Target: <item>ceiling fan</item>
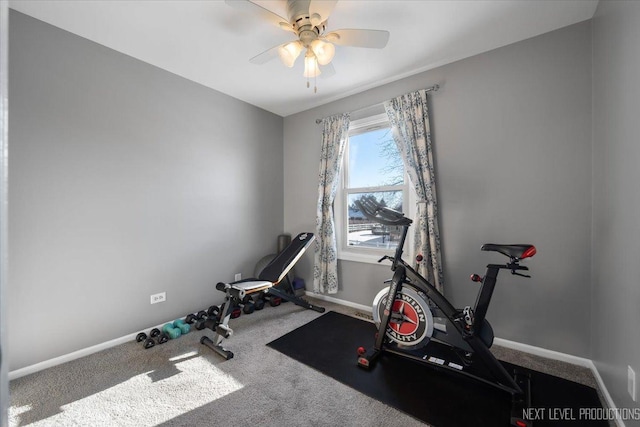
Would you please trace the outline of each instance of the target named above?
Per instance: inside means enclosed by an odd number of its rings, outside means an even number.
[[[291,68],[300,54],[305,50],[303,76],[307,78],[307,87],[311,86],[308,79],[315,78],[324,71],[326,75],[332,75],[336,73],[331,62],[335,53],[335,45],[381,49],[385,47],[389,38],[389,32],[382,30],[358,29],[343,29],[327,31],[328,19],[338,0],[286,0],[288,19],[281,16],[249,0],[225,0],[228,5],[258,15],[284,30],[296,34],[296,39],[271,48],[250,59],[250,63],[263,64],[278,56],[286,66]],[[318,91],[314,82],[314,92]]]

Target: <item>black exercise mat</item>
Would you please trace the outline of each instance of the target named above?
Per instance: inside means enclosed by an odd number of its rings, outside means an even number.
[[[507,393],[463,376],[440,371],[432,367],[390,354],[384,354],[378,361],[373,370],[367,371],[358,367],[356,350],[360,345],[371,349],[376,328],[372,323],[334,312],[328,312],[317,319],[273,341],[267,345],[369,396],[436,427],[481,426],[493,427],[508,426],[510,414],[510,397]],[[531,374],[532,407],[538,409],[534,427],[555,426],[608,426],[607,422],[581,419],[580,408],[600,408],[601,404],[595,390],[590,387],[525,368],[518,368]],[[506,369],[511,370],[514,366],[504,362]],[[569,416],[576,420],[565,420]]]

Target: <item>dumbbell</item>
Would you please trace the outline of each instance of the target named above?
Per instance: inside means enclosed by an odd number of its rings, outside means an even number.
[[[197,313],[187,315],[185,319],[186,324],[191,324],[195,323],[195,329],[200,330],[204,329],[204,323],[209,315],[203,310],[202,310]]]
[[[162,332],[168,335],[170,339],[175,339],[181,336],[182,333],[180,329],[174,327],[173,323],[166,323],[162,328]]]
[[[166,334],[161,332],[158,328],[155,328],[150,331],[149,337],[143,332],[139,333],[136,337],[136,342],[143,342],[144,348],[148,349],[152,347],[156,344],[155,337],[157,340],[157,344],[163,344],[167,342],[169,338]]]
[[[155,342],[153,338],[148,338],[146,334],[147,333],[141,332],[136,336],[136,341],[139,342],[143,342],[143,345],[145,349],[149,349],[155,346]]]
[[[253,303],[254,305],[255,310],[259,310],[258,311],[263,309],[265,305],[265,300],[261,297],[259,297],[255,299]]]
[[[243,312],[246,314],[250,314],[254,312],[256,308],[253,300],[251,296],[247,295],[243,298],[242,302],[243,306]]]
[[[188,324],[192,324],[198,320],[198,314],[201,313],[202,313],[202,311],[197,313],[192,313],[188,314],[185,318],[185,322]]]
[[[234,301],[234,304],[231,310],[230,318],[233,319],[240,317],[242,310],[240,306],[236,303]],[[224,312],[224,308],[226,303],[227,302],[223,303],[220,309],[220,313]]]
[[[181,329],[180,330],[182,335],[183,335],[187,334],[190,330],[191,329],[189,324],[185,323],[185,319],[178,319],[173,322],[174,329],[175,328]]]
[[[169,339],[169,337],[166,333],[162,332],[157,328],[153,328],[150,332],[150,336],[153,338],[157,337],[157,342],[158,344],[162,344],[166,343]]]
[[[241,311],[241,306],[237,303],[235,303],[231,311],[231,318],[234,319],[240,317],[242,310]]]
[[[158,344],[162,344],[166,343],[169,339],[169,336],[165,333],[161,332],[159,328],[153,328],[150,332],[150,336],[153,338],[158,337],[157,340],[158,340]]]
[[[283,301],[281,297],[265,294],[262,297],[263,300],[268,301],[271,306],[274,307],[279,306],[282,302]]]
[[[283,299],[279,297],[271,297],[270,299],[269,297],[269,302],[272,307],[276,307],[280,305],[283,301]]]
[[[201,330],[205,328],[205,323],[208,317],[213,321],[217,320],[217,316],[218,316],[220,312],[220,308],[212,304],[206,311],[202,310],[197,313],[187,315],[184,321],[188,324],[191,324],[195,323],[195,327],[197,330]]]
[[[217,305],[213,305],[208,308],[207,313],[208,317],[212,318],[213,317],[217,317],[220,315],[221,311],[220,307],[216,306]]]

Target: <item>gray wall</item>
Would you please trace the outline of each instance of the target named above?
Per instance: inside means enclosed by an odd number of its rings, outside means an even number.
[[[7,250],[7,198],[7,184],[6,155],[8,143],[7,119],[8,103],[8,19],[9,12],[8,2],[1,1],[0,6],[0,153],[4,153],[0,165],[0,427],[4,427],[8,425],[7,411],[9,399],[8,374],[8,365],[5,357],[7,349],[6,344],[6,312],[5,308],[7,280],[6,268],[8,255]]]
[[[222,301],[223,294],[214,289],[215,282],[232,280],[235,272],[251,275],[257,259],[276,250],[276,236],[283,231],[283,118],[267,112],[11,10],[10,19],[10,136],[9,216],[10,272],[6,307],[9,327],[7,338],[10,371],[123,336]],[[150,306],[150,294],[166,291],[168,301]]]
[[[611,395],[618,407],[638,407],[638,403],[633,403],[627,392],[627,365],[636,371],[636,380],[640,381],[640,293],[638,267],[638,257],[640,253],[640,228],[638,217],[640,210],[640,194],[638,190],[640,147],[638,140],[638,120],[640,92],[640,51],[637,44],[640,39],[640,2],[601,1],[593,21],[593,178],[593,242],[592,265],[593,273],[592,310],[594,318],[592,330],[592,357]],[[626,421],[627,426],[640,426],[640,421]]]
[[[469,273],[482,273],[487,262],[502,262],[501,256],[478,251],[482,243],[532,243],[538,247],[539,253],[529,262],[533,279],[518,278],[502,273],[488,315],[499,337],[580,356],[590,356],[590,323],[591,137],[591,22],[584,22],[435,69],[311,110],[286,117],[284,123],[285,189],[285,228],[314,228],[321,131],[314,119],[338,113],[357,110],[413,90],[440,83],[442,89],[430,96],[444,263],[446,294],[458,307],[474,303],[478,286],[468,280]],[[368,305],[390,274],[388,267],[352,262],[339,262],[340,288],[336,298]],[[312,281],[310,256],[304,273],[308,282]]]

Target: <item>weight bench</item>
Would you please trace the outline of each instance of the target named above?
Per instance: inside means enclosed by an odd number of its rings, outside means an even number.
[[[325,312],[325,308],[314,305],[296,295],[289,281],[290,293],[276,285],[281,284],[289,272],[316,238],[312,233],[301,233],[259,273],[258,278],[226,283],[218,282],[216,289],[226,293],[225,303],[220,316],[207,319],[204,326],[216,333],[212,339],[202,336],[200,343],[210,348],[227,360],[233,358],[233,353],[221,346],[223,339],[232,337],[233,331],[228,325],[234,306],[242,302],[246,296],[251,295],[279,297],[284,300],[292,302],[296,305],[322,313]]]

